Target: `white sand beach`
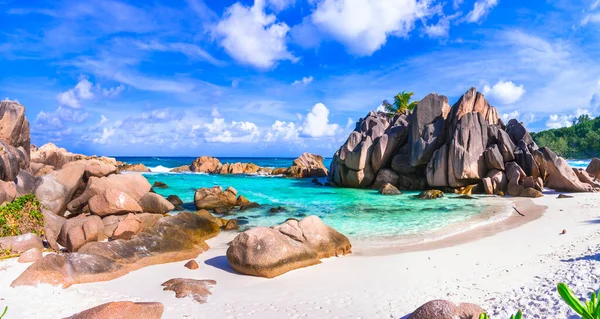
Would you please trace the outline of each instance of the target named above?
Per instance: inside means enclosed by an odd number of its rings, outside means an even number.
[[[0,261],[0,306],[9,305],[8,318],[60,318],[106,302],[124,300],[162,302],[165,306],[164,318],[402,318],[422,304],[433,299],[447,299],[459,302],[472,302],[480,305],[494,318],[507,318],[519,308],[523,309],[525,318],[567,318],[574,313],[560,300],[556,288],[557,282],[566,282],[580,297],[600,287],[600,243],[600,201],[595,194],[575,194],[573,199],[557,199],[555,193],[547,193],[545,197],[531,200],[516,199],[520,211],[527,217],[515,214],[505,221],[490,225],[438,242],[401,250],[396,248],[386,252],[359,251],[346,257],[324,259],[322,264],[289,272],[272,280],[235,274],[229,267],[225,254],[227,243],[237,233],[225,232],[207,242],[212,248],[196,259],[201,268],[189,271],[182,262],[147,267],[108,282],[75,285],[66,289],[47,286],[10,288],[10,283],[29,265],[16,263],[16,259]],[[190,298],[176,299],[173,292],[162,291],[161,284],[170,278],[216,279],[216,284],[206,304],[197,304]],[[548,207],[538,219],[532,217],[542,210],[534,205]]]

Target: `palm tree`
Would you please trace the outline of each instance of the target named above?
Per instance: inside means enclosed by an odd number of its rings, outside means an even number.
[[[382,102],[387,112],[391,113],[400,114],[405,114],[410,112],[418,105],[419,101],[414,101],[410,102],[410,100],[414,94],[414,92],[406,92],[404,91],[394,96],[394,101],[393,105],[386,101]]]

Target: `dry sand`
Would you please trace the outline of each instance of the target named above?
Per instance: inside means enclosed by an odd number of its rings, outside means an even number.
[[[558,282],[567,282],[576,293],[583,295],[600,287],[600,197],[596,194],[575,194],[573,199],[557,199],[555,194],[549,193],[543,198],[515,202],[525,217],[514,214],[504,221],[481,227],[440,241],[401,248],[395,247],[384,250],[362,251],[350,256],[328,259],[319,265],[293,271],[273,279],[256,278],[233,273],[224,257],[227,243],[235,233],[224,233],[207,242],[213,248],[196,259],[200,265],[199,270],[187,270],[183,262],[147,267],[110,282],[79,285],[64,289],[49,286],[10,288],[10,283],[28,266],[16,263],[16,259],[0,262],[0,306],[9,305],[8,318],[61,318],[108,301],[125,300],[162,302],[165,306],[164,318],[402,318],[424,302],[434,299],[446,299],[480,304],[494,318],[507,318],[520,307],[524,310],[525,318],[569,318],[574,314],[560,301],[555,287]],[[176,299],[173,292],[161,291],[161,283],[176,277],[217,280],[207,304],[196,304],[190,299]],[[568,232],[564,235],[560,234],[563,229]]]

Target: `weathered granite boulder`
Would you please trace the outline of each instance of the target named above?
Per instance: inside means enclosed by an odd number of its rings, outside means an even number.
[[[212,294],[210,290],[215,284],[216,286],[216,281],[212,280],[201,280],[182,278],[175,278],[165,282],[161,285],[164,291],[174,291],[176,295],[176,298],[183,298],[190,297],[196,302],[200,304],[206,303],[208,296]]]
[[[597,179],[590,174],[585,170],[581,168],[573,168],[573,170],[577,176],[579,180],[583,183],[591,185],[595,188],[600,188],[600,180]]]
[[[105,239],[106,237],[104,233],[104,225],[100,217],[96,216],[88,216],[80,215],[76,217],[68,219],[62,225],[57,241],[62,246],[66,247],[69,252],[73,252],[78,251],[81,247],[87,243],[100,241]]]
[[[500,152],[503,158],[503,162],[507,162],[514,161],[515,159],[514,153],[516,149],[516,146],[507,132],[503,130],[498,130],[497,135],[497,144]]]
[[[323,157],[319,155],[304,152],[301,156],[294,160],[292,165],[286,172],[286,176],[291,177],[297,178],[318,177],[324,177],[328,175],[328,170],[323,164]]]
[[[481,178],[485,177],[487,170],[485,158],[483,155],[486,149],[488,141],[488,127],[485,118],[479,113],[474,112],[465,114],[456,124],[456,129],[449,145],[448,154],[448,183],[450,187],[461,187],[477,183]]]
[[[109,188],[90,198],[88,203],[90,211],[97,216],[104,217],[110,215],[121,215],[129,213],[141,213],[143,210],[136,200],[123,191]]]
[[[29,168],[29,159],[26,150],[22,147],[14,147],[2,140],[0,140],[0,180],[5,181],[14,181],[18,174],[20,170],[25,170]],[[0,127],[1,132],[2,127]]]
[[[495,169],[503,171],[504,169],[504,160],[502,155],[499,149],[497,144],[493,144],[486,149],[484,154],[487,168],[490,169]]]
[[[389,167],[391,161],[400,146],[405,145],[407,142],[409,131],[409,125],[406,120],[406,116],[399,117],[385,132],[382,136],[375,140],[371,157],[371,166],[375,174],[379,174],[380,168]]]
[[[201,156],[193,161],[190,166],[190,170],[194,172],[209,173],[218,173],[223,165],[221,163],[218,159],[208,156]]]
[[[506,165],[506,174],[508,181],[507,191],[508,195],[515,197],[530,197],[534,198],[543,196],[541,190],[535,189],[535,182],[528,183],[530,187],[525,187],[525,181],[527,178],[527,176],[520,166],[515,162],[507,162]],[[543,188],[543,185],[540,187]]]
[[[46,165],[50,165],[56,169],[62,168],[65,164],[76,160],[77,156],[63,148],[61,148],[52,143],[48,143],[31,152],[31,162],[38,163]]]
[[[90,177],[86,187],[82,194],[75,198],[67,205],[67,209],[71,212],[76,212],[81,210],[94,195],[103,195],[107,189],[111,189],[125,193],[135,201],[139,201],[141,197],[150,191],[151,185],[144,176],[138,173],[130,173],[128,174],[115,174],[100,178],[96,177]]]
[[[508,184],[508,180],[506,174],[502,171],[494,169],[487,174],[487,177],[482,180],[485,187],[489,181],[491,189],[488,191],[486,187],[486,194],[495,194],[506,193]]]
[[[139,163],[137,164],[123,164],[119,166],[119,171],[138,172],[142,173],[145,172],[150,172],[150,168],[149,170],[144,164]]]
[[[480,307],[474,304],[466,303],[457,304],[453,302],[445,300],[433,300],[424,304],[414,311],[408,318],[409,319],[479,319],[480,314],[484,313],[484,310]]]
[[[57,240],[63,226],[66,221],[67,220],[63,217],[55,214],[42,206],[42,212],[44,219],[44,236],[46,240],[51,248],[58,251],[59,247],[57,243]]]
[[[34,190],[40,178],[35,177],[29,172],[25,170],[20,170],[17,176],[15,181],[17,193],[17,196],[22,196],[28,194],[34,193]]]
[[[143,211],[145,212],[157,214],[164,214],[175,209],[175,206],[161,195],[154,193],[147,193],[140,199],[139,203]]]
[[[375,182],[372,184],[371,188],[375,189],[379,189],[386,184],[397,185],[398,185],[399,177],[397,173],[390,169],[381,169],[378,173]]]
[[[16,198],[17,194],[16,184],[13,181],[9,182],[1,181],[0,179],[0,205],[1,205],[7,202],[11,202]]]
[[[586,170],[589,174],[597,179],[600,179],[600,159],[598,158],[593,158],[590,163],[586,169]]]
[[[432,92],[419,102],[413,113],[409,118],[409,130],[410,160],[410,165],[414,167],[425,165],[429,162],[434,152],[444,144],[444,130],[446,117],[450,111],[450,107],[447,97]]]
[[[383,195],[401,195],[402,193],[394,186],[388,183],[387,183],[380,188],[378,192]]]
[[[191,170],[189,165],[185,165],[183,166],[177,167],[170,170],[170,172],[175,172],[179,173],[186,172],[190,172]]]
[[[183,206],[183,201],[176,195],[170,195],[167,197],[167,201],[168,201],[173,205],[175,210],[181,210],[183,209],[182,204]]]
[[[539,148],[527,130],[524,126],[523,123],[519,122],[515,119],[511,119],[506,126],[506,132],[511,138],[515,145],[518,145],[522,140],[526,147],[526,148],[532,151],[539,149]]]
[[[46,175],[54,171],[56,167],[40,163],[29,162],[30,173],[36,176],[41,176]]]
[[[38,248],[33,248],[24,252],[19,256],[17,261],[20,263],[30,263],[35,262],[39,260],[43,257],[42,250]]]
[[[44,284],[59,285],[65,288],[75,284],[112,280],[135,270],[151,265],[195,259],[200,253],[208,249],[205,240],[215,236],[219,233],[219,227],[214,223],[191,213],[181,213],[175,216],[163,217],[150,229],[135,235],[130,240],[116,240],[108,242],[94,242],[86,244],[75,253],[63,254],[50,254],[29,266],[10,286],[35,286],[40,283]]]
[[[199,189],[195,192],[194,201],[196,209],[211,209],[233,207],[236,205],[237,199],[237,192],[233,187],[228,187],[225,191],[219,186],[215,186],[211,188],[203,188]]]
[[[227,251],[227,258],[233,269],[243,274],[271,278],[278,276],[291,270],[320,263],[320,258],[343,255],[350,253],[351,246],[349,240],[344,236],[325,224],[317,216],[310,216],[299,221],[291,219],[280,225],[271,228],[261,227],[253,228],[239,234],[231,243]]]
[[[129,240],[135,235],[142,231],[143,227],[141,219],[134,214],[128,214],[125,218],[118,223],[116,228],[111,236],[112,239],[120,239]]]
[[[66,164],[62,168],[78,164],[85,164],[85,171],[84,176],[88,179],[91,177],[104,177],[113,174],[117,173],[117,166],[115,165],[104,162],[97,159],[90,159],[86,160],[80,160]]]
[[[97,306],[79,313],[73,315],[65,319],[128,319],[132,318],[147,319],[161,319],[164,311],[164,307],[162,303],[156,302],[142,302],[120,301],[115,302],[111,302]]]
[[[82,180],[85,171],[86,165],[74,162],[72,165],[64,165],[63,168],[38,178],[34,192],[42,205],[57,215],[64,216],[68,204],[71,200],[78,188],[82,186]]]
[[[442,191],[433,189],[432,190],[428,190],[424,191],[417,195],[416,196],[420,199],[430,200],[431,199],[436,199],[444,197],[444,193]]]
[[[22,147],[28,160],[30,157],[30,125],[25,115],[25,107],[15,101],[4,100],[0,102],[0,140],[3,141],[16,148]]]
[[[0,237],[0,249],[5,250],[10,250],[11,253],[20,254],[34,248],[36,249],[43,250],[44,248],[43,243],[40,237],[31,233],[16,236]]]
[[[591,192],[595,190],[594,186],[580,181],[577,175],[563,158],[557,156],[553,151],[546,147],[544,147],[539,150],[543,156],[546,173],[547,176],[545,182],[547,187],[551,188],[557,191],[568,192]]]

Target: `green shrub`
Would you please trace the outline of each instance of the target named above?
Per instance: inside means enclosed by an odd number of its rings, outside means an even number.
[[[27,194],[17,198],[12,203],[8,203],[3,206],[0,206],[0,237],[13,236],[29,233],[33,233],[41,236],[43,233],[43,227],[44,223],[39,200],[32,194]]]
[[[519,309],[516,315],[511,315],[510,319],[522,319],[522,311],[520,310]],[[479,319],[489,319],[489,317],[486,313],[482,313],[481,315],[480,313]]]
[[[4,309],[3,313],[0,315],[0,319],[2,319],[5,315],[8,309],[8,307],[7,305]]]
[[[584,319],[600,319],[600,302],[598,294],[593,292],[591,295],[590,300],[585,303],[585,304],[580,301],[564,283],[558,283],[558,291],[563,300],[577,313]]]

